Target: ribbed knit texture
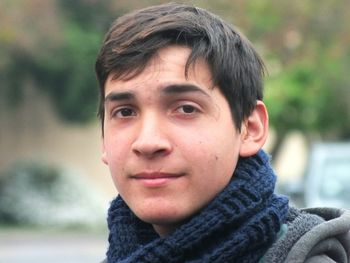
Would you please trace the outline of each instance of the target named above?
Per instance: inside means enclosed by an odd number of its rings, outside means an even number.
[[[199,262],[203,263],[228,262],[258,262],[275,239],[281,225],[286,219],[288,211],[288,198],[274,195],[275,176],[270,166],[268,157],[262,150],[257,155],[247,158],[241,158],[238,163],[232,179],[227,187],[220,193],[199,213],[195,215],[171,234],[164,237],[159,237],[150,224],[145,223],[138,219],[127,206],[120,196],[113,200],[108,215],[108,226],[110,231],[107,258],[109,263],[123,262],[148,263]]]

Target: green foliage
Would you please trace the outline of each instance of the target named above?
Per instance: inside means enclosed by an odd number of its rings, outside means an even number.
[[[350,65],[350,48],[348,35],[350,30],[349,10],[346,6],[345,1],[329,1],[323,0],[315,2],[299,1],[292,2],[272,0],[273,1],[249,1],[248,14],[252,22],[248,28],[248,35],[252,35],[264,49],[268,64],[277,65],[277,70],[272,66],[271,76],[267,77],[265,100],[268,106],[271,123],[281,136],[290,129],[298,129],[310,134],[318,133],[325,139],[350,139],[350,109],[348,101],[350,101],[350,76],[347,71]]]
[[[53,39],[46,39],[42,36],[35,39],[36,47],[28,47],[14,41],[6,43],[0,39],[0,43],[2,43],[7,51],[7,60],[2,66],[0,63],[0,70],[4,73],[0,78],[3,87],[0,95],[6,98],[8,105],[15,107],[21,102],[23,91],[26,87],[28,81],[34,82],[35,86],[47,94],[51,99],[59,116],[66,121],[75,122],[87,122],[95,117],[97,110],[98,87],[94,71],[94,63],[104,34],[110,21],[111,14],[107,6],[108,1],[102,1],[97,3],[89,1],[59,1],[59,5],[52,8],[60,8],[63,16],[55,25],[59,27],[57,44]],[[48,26],[47,31],[54,30]],[[39,48],[46,42],[43,48]]]
[[[67,0],[60,0],[58,3],[61,8],[64,12],[64,16],[75,25],[80,29],[86,32],[97,31],[104,31],[109,25],[111,21],[119,13],[113,13],[113,10],[111,10],[111,2],[113,1],[107,0],[92,1],[80,0],[73,0],[75,1]]]
[[[50,95],[61,117],[69,121],[88,121],[95,115],[96,109],[96,103],[98,95],[97,84],[93,67],[100,40],[100,36],[92,32],[85,32],[72,25],[65,28],[63,45],[56,50],[53,50],[49,53],[42,54],[41,57],[35,58],[36,68],[33,69],[33,73],[38,83],[38,87]]]
[[[328,90],[317,84],[318,79],[313,77],[315,73],[312,70],[309,65],[299,66],[283,73],[276,77],[269,79],[266,84],[266,103],[269,109],[271,122],[275,125],[278,130],[287,130],[293,127],[299,127],[303,130],[317,128],[319,113],[327,98]]]
[[[273,32],[274,29],[283,23],[284,18],[280,15],[276,15],[276,10],[274,9],[278,6],[273,7],[270,0],[262,0],[260,1],[248,1],[247,8],[249,11],[247,14],[249,22],[252,26],[249,33],[252,37],[256,38],[260,38],[269,33]]]

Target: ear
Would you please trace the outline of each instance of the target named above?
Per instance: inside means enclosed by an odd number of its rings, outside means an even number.
[[[101,155],[101,159],[103,162],[104,163],[107,165],[108,165],[107,156],[107,155],[104,142],[104,138],[102,138],[102,142],[101,153],[102,153]]]
[[[268,135],[268,125],[269,127],[268,119],[268,115],[267,110],[265,105],[262,101],[258,100],[254,109],[250,116],[244,120],[243,125],[242,123],[241,139],[240,156],[244,157],[248,157],[253,155],[257,153],[264,145]]]

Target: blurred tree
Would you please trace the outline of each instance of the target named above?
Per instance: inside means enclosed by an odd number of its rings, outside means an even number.
[[[20,101],[23,88],[23,84],[21,80],[26,78],[30,74],[30,70],[33,65],[32,58],[37,54],[44,53],[62,43],[61,34],[58,25],[58,17],[54,10],[52,2],[27,1],[15,1],[5,0],[0,2],[0,50],[1,54],[0,59],[0,70],[1,92],[2,98],[7,98],[10,104],[15,104]],[[40,8],[36,8],[36,4],[40,4]]]
[[[94,74],[94,61],[104,34],[113,17],[118,16],[109,7],[109,1],[86,1],[82,0],[70,1],[66,0],[58,1],[44,1],[36,0],[30,1],[6,1],[1,3],[1,10],[6,10],[2,19],[8,27],[4,27],[0,32],[0,42],[6,53],[0,66],[2,73],[0,81],[3,87],[1,91],[6,98],[10,105],[17,105],[21,100],[24,89],[28,80],[34,80],[35,86],[50,96],[58,114],[65,120],[76,122],[84,122],[90,120],[96,113],[97,84]]]
[[[345,0],[296,1],[264,0],[253,0],[249,1],[239,0],[232,2],[223,0],[213,2],[199,1],[195,3],[204,2],[206,7],[224,16],[242,28],[244,32],[259,50],[267,63],[269,74],[266,79],[265,88],[265,101],[269,110],[271,124],[277,132],[277,147],[283,139],[286,133],[292,129],[298,129],[304,132],[312,142],[314,137],[320,137],[325,140],[341,140],[350,139],[350,76],[348,72],[350,68],[350,13],[349,2]]]
[[[263,35],[259,36],[260,40],[269,51],[265,52],[268,61],[271,75],[266,80],[266,102],[269,106],[271,123],[276,129],[281,140],[286,132],[291,129],[299,129],[305,132],[312,138],[312,134],[319,134],[324,140],[350,139],[350,110],[348,101],[350,100],[350,75],[347,73],[350,67],[350,15],[347,1],[334,1],[322,0],[317,2],[311,1],[296,1],[293,5],[286,1],[266,1],[265,9],[272,9],[277,6],[278,13],[273,16],[279,16],[273,26],[261,29]],[[257,20],[256,25],[262,25]],[[259,34],[254,29],[253,34]],[[250,20],[254,22],[254,18]]]

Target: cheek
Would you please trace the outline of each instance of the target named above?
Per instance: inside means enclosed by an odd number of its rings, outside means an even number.
[[[238,138],[234,132],[225,134],[212,132],[214,133],[209,132],[200,134],[194,133],[197,136],[192,136],[183,146],[185,150],[183,152],[185,158],[193,163],[201,173],[208,173],[219,174],[223,177],[231,177],[232,174],[238,159],[240,143]],[[212,174],[211,178],[213,178]]]
[[[128,145],[127,140],[122,140],[118,139],[118,135],[113,137],[106,137],[104,142],[105,148],[104,147],[105,154],[104,152],[105,157],[108,162],[108,166],[110,170],[113,177],[114,178],[123,173],[125,164],[128,156],[128,149],[131,149]]]
[[[212,171],[210,172],[215,172],[228,158],[234,154],[232,153],[228,153],[227,149],[225,149],[227,146],[220,144],[216,139],[205,136],[204,137],[194,136],[188,143],[184,143],[182,149],[182,153],[185,159],[191,162],[193,166],[203,172]]]

